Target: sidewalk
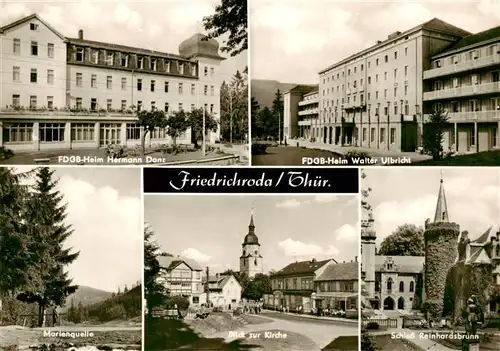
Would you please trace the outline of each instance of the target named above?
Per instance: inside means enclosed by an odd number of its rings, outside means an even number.
[[[335,321],[348,324],[355,325],[359,325],[359,320],[355,319],[340,318],[332,317],[325,317],[321,316],[321,317],[316,316],[307,314],[300,314],[288,312],[280,312],[269,310],[263,310],[263,314],[281,314],[301,317],[313,319],[319,320],[318,319],[322,320]]]
[[[312,149],[317,149],[329,151],[337,153],[343,155],[348,152],[353,151],[359,152],[363,152],[374,158],[387,157],[409,157],[413,162],[425,160],[432,158],[427,155],[422,155],[417,152],[400,152],[392,150],[388,150],[371,148],[351,146],[342,146],[333,144],[315,143],[303,140],[290,140],[289,143],[290,146],[296,146],[298,142],[299,147],[304,147]]]

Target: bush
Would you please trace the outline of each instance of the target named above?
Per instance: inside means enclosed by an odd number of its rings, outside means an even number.
[[[373,336],[368,333],[366,329],[363,329],[361,333],[361,350],[364,351],[374,351],[377,349],[375,340],[374,340]]]
[[[345,159],[346,158],[360,158],[369,157],[368,153],[360,151],[352,150],[349,151],[344,154]]]
[[[267,147],[269,147],[265,144],[259,143],[252,143],[252,149],[251,147],[252,153],[252,155],[262,155],[266,154]]]
[[[0,160],[5,160],[10,158],[14,156],[14,155],[13,151],[9,149],[2,146],[1,148],[0,146]]]
[[[181,296],[176,295],[174,296],[169,296],[167,299],[165,306],[168,309],[174,308],[176,304],[179,310],[188,310],[190,304],[188,298]]]
[[[213,308],[213,312],[223,312],[223,308],[219,306]]]
[[[241,308],[236,308],[238,309],[233,310],[233,316],[239,316],[243,313],[242,312]]]
[[[375,330],[379,329],[379,324],[376,322],[369,322],[366,327],[367,330]]]

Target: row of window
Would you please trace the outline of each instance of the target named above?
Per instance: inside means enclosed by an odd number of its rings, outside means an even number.
[[[487,47],[471,50],[460,54],[456,54],[446,58],[438,59],[433,62],[433,68],[440,68],[447,65],[452,65],[459,64],[463,61],[465,62],[475,60],[481,57],[486,57],[498,54],[500,53],[499,44],[495,44]]]
[[[446,110],[453,113],[464,112],[494,111],[500,111],[500,98],[496,97],[495,98],[480,100],[454,101],[445,104],[441,103],[435,103],[433,106],[433,110],[436,111]]]
[[[462,77],[455,77],[445,81],[435,81],[433,85],[434,91],[458,88],[462,86],[468,86],[477,85],[481,84],[481,75],[476,74],[472,74]],[[490,80],[485,83],[500,82],[500,71],[493,71],[488,74]]]
[[[34,127],[33,123],[4,123],[3,128],[3,142],[18,143],[28,143],[33,142],[33,137]],[[41,142],[65,142],[66,123],[39,123],[38,130],[38,140]],[[86,142],[95,141],[95,123],[71,123],[71,141],[81,142],[88,141]],[[100,128],[100,139],[102,144],[115,143],[120,144],[121,124],[102,124]],[[126,127],[126,140],[140,140],[141,134],[141,127],[135,124],[128,123]],[[168,137],[165,129],[157,128],[149,134],[152,139],[164,139]],[[182,139],[186,136],[184,132],[178,139]]]
[[[31,56],[40,56],[39,44],[38,41],[33,40],[31,41],[30,42],[30,52]],[[21,39],[17,38],[13,38],[13,54],[17,55],[21,55]],[[47,43],[46,50],[46,57],[49,58],[54,58],[54,54],[55,46],[53,43]]]
[[[339,94],[341,87],[343,93],[346,89],[344,84],[340,84],[335,87],[324,89],[322,93],[323,96],[335,93],[335,91]],[[357,80],[353,80],[352,88],[355,89],[359,87],[361,89],[364,88],[364,80],[361,78],[359,81],[359,86],[357,84]],[[393,71],[394,80],[396,80],[398,76],[398,70],[396,67]],[[404,77],[407,78],[408,76],[408,66],[404,66]],[[350,94],[351,85],[350,82],[347,82],[347,94]],[[368,75],[367,80],[367,84],[372,84],[372,77]],[[386,70],[384,73],[384,81],[388,81],[388,73]],[[375,74],[375,83],[379,83],[379,74]],[[408,85],[408,81],[405,81],[405,85]]]
[[[92,49],[90,51],[90,57],[88,58],[91,63],[98,64],[100,55],[102,57],[105,64],[112,66],[115,64],[115,57],[118,61],[120,66],[126,68],[131,67],[132,55],[130,54],[118,52],[110,52],[106,50]],[[134,68],[153,71],[155,72],[159,71],[163,71],[170,74],[172,70],[172,62],[161,58],[155,58],[138,55]],[[188,72],[186,67],[190,67],[191,71],[191,75],[196,76],[197,74],[197,65],[193,63],[186,63],[175,61],[177,64],[177,70],[179,74],[183,75]],[[78,62],[85,62],[86,50],[82,47],[77,47],[75,51],[75,60]],[[209,69],[206,65],[204,68],[204,76],[209,76]],[[214,67],[210,67],[210,76],[214,76],[215,72]]]
[[[76,73],[76,87],[84,87],[83,75],[82,73]],[[97,77],[96,73],[91,75],[90,86],[93,88],[97,88],[99,83],[97,81]],[[113,76],[106,76],[106,88],[110,91],[113,87]],[[137,91],[145,91],[143,83],[143,79],[138,78],[136,81],[136,85]],[[121,77],[121,89],[126,90],[130,87],[127,83],[127,77]],[[157,85],[157,80],[150,80],[149,89],[150,92],[155,92]],[[178,83],[178,94],[182,96],[184,89],[184,83]],[[164,92],[167,93],[169,92],[170,84],[167,80],[164,83]],[[191,95],[196,95],[196,84],[191,84]],[[209,86],[204,84],[204,95],[208,97],[209,91]],[[210,95],[214,97],[215,91],[215,87],[210,85]]]
[[[38,97],[37,95],[30,95],[29,109],[36,109],[40,107]],[[97,98],[90,98],[90,110],[94,112],[105,108],[100,106]],[[21,107],[20,101],[21,99],[20,94],[12,94],[12,107],[17,108]],[[46,105],[42,105],[49,110],[54,110],[54,96],[47,96]],[[83,110],[83,98],[79,97],[75,97],[75,109],[79,110]],[[113,99],[106,99],[106,111],[113,111]],[[127,100],[121,100],[120,111],[126,111],[131,107],[127,105]],[[212,114],[214,113],[214,104],[204,104],[204,108]],[[170,106],[168,102],[164,102],[164,110],[166,113],[170,112]],[[138,112],[144,108],[142,101],[137,101],[137,106]],[[155,101],[150,101],[150,107],[152,110],[158,108]],[[178,103],[178,112],[184,109],[183,103]],[[196,108],[195,104],[191,104],[191,111],[195,110]]]
[[[341,78],[339,77],[344,77],[344,71],[343,71],[332,74],[331,76],[323,77],[323,84],[325,84],[331,81],[335,81],[335,76],[337,80]],[[352,71],[353,75],[357,73],[357,67],[353,67],[352,70],[349,67],[347,70],[347,75],[350,76]],[[387,54],[383,56],[384,63],[389,63],[389,55]],[[393,53],[394,60],[398,60],[398,50],[395,50]],[[404,47],[404,57],[408,56],[408,47]],[[378,66],[380,65],[380,59],[376,57],[375,61],[375,65]],[[360,64],[359,69],[360,67],[360,72],[364,72],[364,64]],[[371,61],[367,61],[368,68],[371,68]]]
[[[291,281],[289,285],[289,280],[285,279],[286,280],[272,280],[272,288],[275,289],[279,290],[285,288],[283,289],[304,290],[314,290],[314,283],[313,279],[310,278],[306,279],[300,279],[300,281],[299,282],[297,278],[293,278],[292,283]]]
[[[386,283],[387,289],[388,291],[392,291],[393,282],[392,278],[389,278]],[[405,285],[403,281],[402,280],[399,284],[399,292],[401,292],[401,293],[405,292]],[[411,281],[409,285],[409,292],[414,292],[415,287],[413,281]],[[378,283],[380,282],[376,282],[376,286],[375,285],[376,291],[380,291],[380,286]]]
[[[13,66],[13,74],[12,76],[13,82],[18,83],[22,83],[22,78],[21,80],[22,75],[20,66]],[[39,83],[39,74],[38,69],[34,68],[33,67],[30,71],[29,79],[30,83]],[[52,69],[47,69],[46,74],[46,84],[50,85],[54,85],[54,70]]]

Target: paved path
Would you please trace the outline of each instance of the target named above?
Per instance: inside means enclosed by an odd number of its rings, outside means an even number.
[[[373,158],[378,160],[378,163],[375,165],[381,165],[380,159],[384,157],[393,157],[397,158],[402,157],[406,157],[411,158],[412,162],[416,162],[424,160],[431,159],[431,157],[427,155],[422,155],[416,152],[400,152],[392,150],[388,150],[372,148],[361,147],[347,146],[341,146],[332,144],[316,143],[312,143],[308,141],[301,141],[293,140],[289,142],[289,146],[296,146],[298,141],[300,147],[313,148],[334,152],[342,155],[350,151],[355,151],[362,152],[366,153]]]
[[[272,322],[260,324],[249,324],[237,330],[246,334],[254,332],[263,332],[271,330],[287,331],[304,335],[315,342],[320,350],[329,344],[339,336],[354,336],[358,335],[358,329],[357,325],[344,325],[335,323],[331,321],[317,320],[313,320],[309,318],[299,317],[289,320],[275,318],[265,315],[265,317],[273,320]],[[219,332],[209,336],[211,338],[223,338],[227,343],[238,339],[238,337],[230,336],[227,330],[224,332]]]

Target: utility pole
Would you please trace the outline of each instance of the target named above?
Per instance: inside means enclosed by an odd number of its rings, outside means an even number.
[[[278,145],[281,145],[281,115],[279,111],[278,113],[278,125],[279,129],[278,138]]]
[[[229,100],[230,106],[230,143],[231,145],[233,141],[232,135],[233,137],[233,122],[232,105],[232,91],[230,86],[228,84],[229,90],[229,94],[230,102]]]
[[[206,154],[206,116],[205,106],[203,106],[203,123],[202,130],[203,134],[202,145],[202,156],[204,157]]]

